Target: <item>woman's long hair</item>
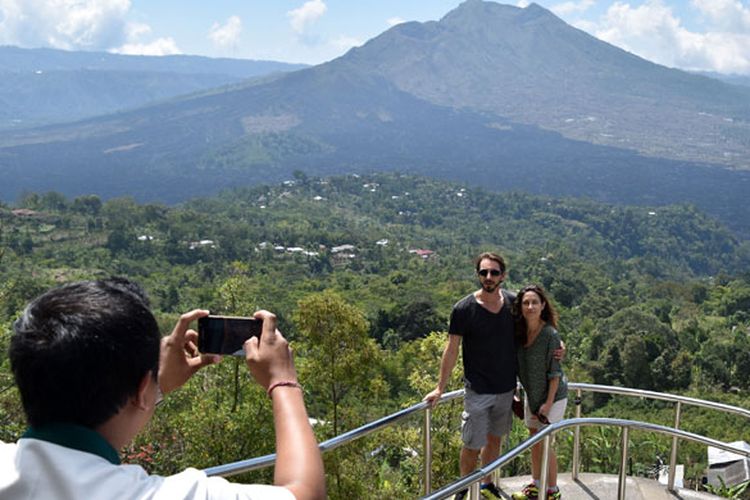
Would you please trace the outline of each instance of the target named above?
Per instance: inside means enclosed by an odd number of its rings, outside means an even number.
[[[512,307],[512,312],[515,318],[515,326],[516,338],[518,345],[522,346],[526,344],[528,340],[528,328],[526,320],[522,313],[522,304],[524,295],[529,292],[533,292],[537,294],[545,305],[541,312],[541,320],[557,329],[558,314],[552,303],[549,299],[546,292],[540,285],[531,284],[522,288],[518,293]]]

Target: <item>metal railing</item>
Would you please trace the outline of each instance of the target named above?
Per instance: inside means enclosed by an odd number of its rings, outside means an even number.
[[[625,492],[629,437],[630,430],[639,430],[664,434],[680,439],[691,441],[718,448],[750,458],[750,452],[742,449],[733,447],[723,442],[688,432],[664,426],[642,422],[618,419],[600,418],[574,418],[561,421],[550,425],[506,453],[494,461],[482,467],[452,483],[436,491],[423,496],[421,500],[432,500],[443,499],[464,489],[472,489],[471,494],[472,498],[476,498],[478,494],[478,487],[481,479],[497,470],[539,442],[543,442],[542,463],[546,463],[550,448],[553,435],[563,429],[572,427],[576,430],[583,426],[616,426],[622,428],[618,486],[618,499],[625,499]],[[547,468],[542,466],[539,490],[546,491],[547,485]]]
[[[421,411],[425,412],[423,428],[424,455],[423,482],[425,498],[440,498],[470,487],[471,498],[478,498],[479,482],[481,478],[495,471],[539,441],[544,441],[542,464],[546,463],[551,437],[559,429],[574,427],[574,442],[572,472],[573,479],[577,479],[580,469],[580,426],[609,425],[622,427],[621,467],[618,488],[618,498],[624,498],[625,481],[623,465],[627,456],[627,445],[630,429],[648,430],[672,436],[668,482],[668,489],[674,492],[678,440],[683,439],[698,442],[750,457],[748,452],[729,446],[722,442],[680,430],[682,405],[690,405],[739,415],[750,419],[750,410],[719,403],[676,395],[636,389],[580,383],[568,383],[569,391],[575,391],[575,418],[559,422],[549,426],[491,463],[433,493],[432,482],[431,409],[427,403],[422,402],[320,443],[319,447],[324,453],[389,426]],[[674,427],[667,427],[641,422],[615,419],[595,418],[581,418],[581,396],[584,391],[676,402]],[[204,469],[207,475],[230,476],[271,466],[275,463],[276,454],[263,456]],[[463,397],[464,391],[458,390],[442,395],[439,404]],[[543,468],[541,486],[546,487],[547,471]]]
[[[620,395],[673,402],[676,403],[673,429],[680,429],[682,408],[683,405],[695,406],[743,416],[750,419],[750,410],[719,403],[682,396],[643,390],[619,387],[580,383],[569,383],[568,388],[576,391],[575,406],[575,418],[581,418],[581,397],[583,391]],[[678,437],[673,435],[668,473],[668,490],[674,491],[678,442]],[[574,438],[573,463],[572,476],[574,480],[578,477],[580,462],[579,458],[580,444],[580,429],[576,428]]]
[[[324,453],[387,427],[423,410],[428,410],[428,405],[425,401],[414,405],[364,425],[323,442],[319,444],[319,449]],[[203,469],[208,476],[222,476],[226,477],[271,466],[275,463],[276,453]],[[443,395],[439,403],[443,403],[463,396],[464,390],[457,390]],[[428,411],[425,418],[425,435],[429,437],[430,412]]]

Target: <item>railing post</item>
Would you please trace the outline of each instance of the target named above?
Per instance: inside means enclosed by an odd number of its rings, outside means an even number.
[[[490,477],[491,481],[495,484],[499,484],[501,477],[501,468],[496,468],[498,469],[493,470]],[[501,436],[500,439],[499,455],[502,455],[502,451],[506,440],[505,439],[506,436]],[[507,436],[509,442],[510,435]]]
[[[548,434],[544,437],[541,460],[541,467],[539,491],[540,493],[544,492],[540,498],[546,498],[546,493],[548,489],[549,475],[548,477],[549,469],[549,456],[552,436]]]
[[[481,496],[480,491],[480,487],[481,481],[477,481],[477,482],[472,483],[469,489],[469,496],[470,500],[480,500]]]
[[[625,496],[627,473],[628,446],[629,444],[629,427],[623,426],[621,434],[621,459],[618,482],[618,500],[625,500]]]
[[[580,426],[576,426],[574,430],[574,442],[573,455],[572,474],[572,478],[574,481],[578,479],[580,459]],[[581,402],[582,390],[577,388],[576,393],[576,397],[574,401],[575,405],[575,418],[581,418]]]
[[[674,487],[676,475],[676,464],[677,458],[678,438],[673,435],[670,457],[668,480],[668,491],[675,491]],[[674,428],[679,430],[681,417],[681,402],[678,400],[675,410],[675,415]]]
[[[431,407],[426,407],[425,414],[423,432],[423,448],[424,458],[423,462],[424,472],[424,494],[427,495],[432,492],[431,483],[431,468],[432,458],[431,435]]]

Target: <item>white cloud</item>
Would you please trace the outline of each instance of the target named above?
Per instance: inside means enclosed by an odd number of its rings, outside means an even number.
[[[345,35],[341,35],[333,40],[329,43],[339,51],[343,52],[355,47],[363,45],[363,41],[357,38]]]
[[[560,17],[576,13],[582,13],[586,11],[596,3],[596,0],[581,0],[577,1],[569,1],[554,5],[549,9]]]
[[[569,24],[583,31],[590,33],[596,33],[599,25],[595,22],[589,20],[583,19],[578,19],[580,20],[573,21]]]
[[[137,40],[143,37],[151,34],[152,30],[150,26],[146,24],[140,23],[132,22],[125,25],[125,32],[127,40]]]
[[[399,24],[406,22],[406,20],[400,17],[394,17],[388,18],[386,22],[389,27],[392,27]]]
[[[518,6],[516,7],[524,8],[528,7],[530,5],[530,1],[528,0],[518,0],[516,4]]]
[[[131,7],[130,0],[0,0],[0,43],[30,47],[51,47],[63,49],[75,49],[100,50],[115,46],[125,41],[126,37],[125,32],[127,24],[125,17]]]
[[[127,19],[131,9],[131,0],[0,0],[0,44],[13,45],[24,47],[49,47],[68,50],[101,50],[127,54],[161,55],[181,53],[172,37],[163,37],[152,40],[147,40],[151,35],[151,27],[147,24],[131,22]]]
[[[160,38],[148,43],[127,43],[117,48],[109,50],[110,52],[122,54],[135,55],[139,55],[158,56],[180,54],[182,53],[173,38],[168,37],[164,38]]]
[[[327,7],[323,0],[309,0],[300,7],[287,12],[287,17],[289,17],[291,26],[294,31],[301,34],[305,31],[306,27],[316,21],[327,11]]]
[[[683,48],[680,61],[685,63],[684,67],[702,70],[708,70],[723,73],[736,73],[750,75],[750,35],[727,33],[709,33],[687,38],[687,42],[692,38],[692,45]]]
[[[673,37],[681,31],[680,20],[674,17],[670,8],[656,0],[647,2],[635,8],[626,3],[617,2],[610,7],[601,22],[597,34],[600,38],[628,49],[644,50],[652,42],[662,40],[666,37]]]
[[[744,6],[740,1],[734,0],[692,0],[692,4],[707,20],[713,29],[723,32],[746,33],[750,30],[750,8]]]
[[[242,31],[242,23],[240,17],[234,15],[229,17],[224,25],[220,25],[217,21],[213,24],[209,33],[208,37],[217,47],[231,47],[237,44]]]
[[[685,28],[680,19],[660,0],[648,0],[635,8],[627,3],[617,2],[611,6],[603,17],[596,24],[587,23],[586,27],[599,38],[647,59],[663,65],[691,70],[706,70],[727,73],[750,73],[750,35],[747,30],[735,32],[721,31],[709,31],[705,33],[692,32]],[[695,7],[702,5],[706,15],[725,15],[727,8],[742,8],[730,0],[694,0]],[[736,14],[742,14],[742,9],[732,11]]]

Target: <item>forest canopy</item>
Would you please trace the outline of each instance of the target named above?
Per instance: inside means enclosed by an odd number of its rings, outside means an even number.
[[[560,331],[569,349],[566,370],[571,380],[687,394],[750,407],[750,245],[691,205],[638,207],[512,193],[498,194],[439,181],[397,174],[311,178],[298,171],[293,179],[278,185],[238,189],[175,206],[140,204],[128,198],[103,200],[93,194],[70,199],[58,193],[26,193],[15,206],[0,206],[0,440],[15,441],[26,427],[6,356],[12,323],[29,299],[58,283],[120,275],[136,280],[147,289],[163,332],[168,332],[180,312],[199,307],[223,314],[248,315],[262,307],[278,314],[281,329],[294,345],[317,435],[323,440],[416,402],[434,386],[451,306],[476,287],[471,258],[483,250],[498,251],[509,259],[508,290],[536,282],[548,289],[561,314]],[[270,409],[262,391],[246,381],[234,358],[206,370],[165,402],[148,432],[126,452],[126,461],[141,463],[155,473],[170,473],[187,466],[206,467],[268,453],[273,446]],[[356,497],[365,490],[406,498],[418,489],[419,458],[402,451],[419,443],[418,422],[325,456],[332,498]],[[441,442],[435,453],[445,459],[435,470],[437,483],[445,484],[457,475],[458,411],[453,405],[435,414]],[[737,424],[696,414],[686,416],[685,429],[720,439],[735,440]],[[600,397],[586,403],[590,413],[624,416],[634,411],[628,404]],[[685,448],[690,477],[698,478],[705,463],[705,450]],[[646,464],[661,449],[656,445],[637,458]],[[667,418],[663,406],[648,408],[657,418]],[[457,368],[451,388],[461,387]]]

